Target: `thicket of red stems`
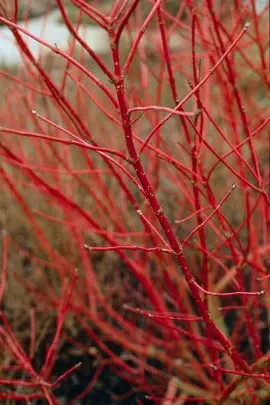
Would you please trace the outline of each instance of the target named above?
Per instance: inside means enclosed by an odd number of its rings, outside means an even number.
[[[0,397],[29,400],[43,396],[51,404],[58,403],[52,391],[64,376],[52,381],[53,367],[63,341],[68,340],[77,348],[97,357],[97,373],[83,395],[92,388],[103,365],[108,364],[136,389],[143,390],[157,403],[243,404],[258,404],[269,398],[270,385],[269,324],[269,194],[269,153],[268,52],[267,7],[258,12],[255,1],[201,1],[183,0],[172,15],[166,1],[115,0],[109,13],[103,15],[99,2],[71,1],[78,9],[78,24],[72,23],[62,0],[55,1],[73,40],[65,50],[37,38],[21,26],[17,19],[20,1],[9,2],[1,1],[1,22],[9,27],[21,53],[22,65],[16,75],[1,70],[1,85],[4,89],[4,99],[1,103],[1,187],[9,206],[18,206],[29,233],[24,237],[32,241],[31,250],[23,252],[31,261],[32,270],[26,277],[19,268],[12,268],[12,255],[23,251],[8,221],[5,226],[0,296],[3,306],[11,277],[15,277],[25,290],[30,313],[30,349],[23,349],[8,320],[8,314],[1,313],[0,344],[10,363],[1,366]],[[35,347],[35,318],[49,310],[58,317],[57,328],[41,370],[34,370],[32,362],[38,351]],[[108,33],[110,52],[105,58],[94,52],[78,31],[83,14]],[[42,47],[37,59],[28,46],[28,37],[34,38]],[[60,64],[56,74],[52,64]],[[56,54],[48,65],[49,54]],[[14,379],[12,369],[21,377]]]

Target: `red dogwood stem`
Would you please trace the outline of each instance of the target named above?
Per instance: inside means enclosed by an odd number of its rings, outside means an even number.
[[[203,319],[205,324],[211,331],[213,335],[221,344],[237,366],[247,372],[249,371],[249,366],[242,357],[233,347],[231,343],[218,328],[213,321],[201,297],[199,289],[187,262],[184,256],[183,251],[177,240],[175,235],[159,203],[149,182],[134,144],[133,132],[132,131],[129,110],[125,94],[124,78],[121,71],[118,44],[115,40],[115,34],[112,30],[110,33],[112,47],[112,51],[115,74],[118,80],[115,84],[118,101],[120,109],[123,130],[125,135],[126,142],[132,164],[147,198],[168,240],[170,245],[174,252],[177,262],[183,273],[199,312]],[[200,84],[195,87],[190,94],[194,94],[203,83],[212,75],[214,70],[212,69],[210,73],[202,80]],[[238,42],[248,27],[245,27],[241,33],[229,48],[226,53]],[[215,69],[218,67],[225,56],[216,64]],[[176,107],[183,106],[183,101]],[[191,97],[187,96],[185,100]]]

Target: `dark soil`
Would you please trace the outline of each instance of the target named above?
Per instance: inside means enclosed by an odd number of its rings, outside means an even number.
[[[81,399],[77,401],[73,405],[140,405],[142,400],[143,405],[153,405],[156,403],[146,398],[145,392],[136,392],[132,393],[132,386],[113,371],[109,366],[105,366],[96,383],[92,390]],[[54,370],[55,375],[59,376],[76,364],[82,363],[81,367],[74,373],[61,382],[61,384],[54,391],[55,396],[61,405],[70,405],[72,399],[76,397],[83,392],[92,379],[96,369],[93,357],[84,354],[79,356],[70,355],[62,355],[56,363]],[[68,343],[61,348],[61,353],[68,354],[72,346]],[[36,405],[47,405],[46,400],[37,400]]]

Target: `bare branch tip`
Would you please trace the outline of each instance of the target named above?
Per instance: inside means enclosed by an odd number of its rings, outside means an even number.
[[[257,293],[258,296],[266,294],[265,293],[265,291],[263,290],[259,291]]]
[[[213,364],[209,364],[209,366],[215,370],[217,370],[217,367]]]

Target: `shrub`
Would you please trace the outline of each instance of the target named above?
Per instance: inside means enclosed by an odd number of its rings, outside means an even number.
[[[143,390],[155,403],[210,404],[260,404],[269,399],[269,249],[269,142],[267,127],[269,123],[267,6],[259,13],[254,0],[242,3],[237,0],[230,2],[183,0],[171,14],[165,1],[114,1],[109,14],[101,13],[98,2],[72,1],[79,9],[77,24],[71,23],[62,0],[56,0],[58,9],[72,36],[68,49],[63,50],[34,36],[16,22],[17,0],[10,12],[2,1],[0,22],[10,27],[22,56],[22,65],[16,76],[1,70],[2,89],[1,120],[1,225],[3,230],[3,262],[1,282],[2,318],[0,333],[3,361],[0,398],[31,400],[44,397],[50,405],[58,403],[53,389],[70,373],[76,371],[78,364],[56,379],[53,368],[64,341],[72,342],[73,347],[96,358],[97,372],[80,397],[88,393],[105,363],[132,384],[133,390]],[[111,54],[102,56],[92,50],[78,31],[81,17],[92,21],[107,33]],[[49,310],[51,317],[50,330],[57,318],[55,334],[43,360],[34,336],[39,336]],[[36,58],[27,44],[26,36],[30,36],[48,50]],[[32,327],[26,326],[25,317],[29,312]]]

